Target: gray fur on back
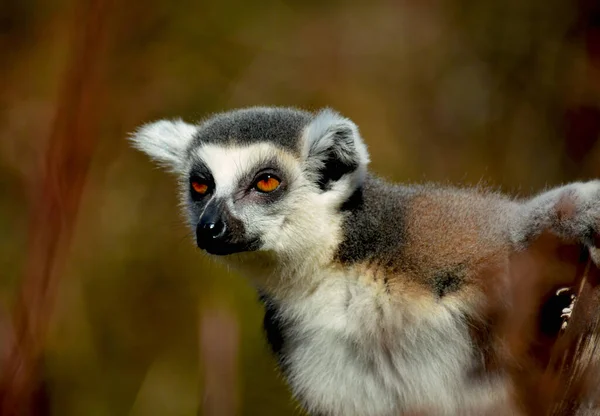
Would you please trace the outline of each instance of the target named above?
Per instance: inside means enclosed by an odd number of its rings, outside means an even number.
[[[370,174],[365,179],[364,183],[341,208],[346,214],[343,226],[343,238],[336,255],[339,260],[344,263],[355,263],[375,259],[384,264],[400,257],[402,246],[405,242],[405,235],[404,212],[407,199],[414,191],[407,187],[393,186]]]

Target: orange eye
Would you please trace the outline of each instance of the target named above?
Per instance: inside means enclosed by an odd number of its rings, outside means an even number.
[[[195,192],[202,195],[206,193],[208,189],[208,185],[207,185],[204,183],[199,182],[195,181],[192,181],[191,184],[192,187]]]
[[[262,192],[267,193],[271,192],[275,190],[279,187],[280,181],[272,175],[264,175],[261,179],[257,181],[255,185],[256,189]]]

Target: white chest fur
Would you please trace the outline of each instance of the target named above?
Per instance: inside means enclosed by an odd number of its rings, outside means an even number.
[[[291,321],[286,333],[284,353],[288,382],[296,395],[312,413],[321,415],[346,416],[360,415],[397,416],[407,411],[425,411],[435,415],[455,415],[458,409],[485,407],[495,401],[505,399],[505,390],[497,382],[470,384],[465,374],[471,367],[473,358],[472,349],[466,326],[457,311],[441,303],[428,308],[427,312],[412,309],[412,303],[391,298],[376,285],[343,276],[327,277],[309,296],[284,303],[281,312],[282,316]]]

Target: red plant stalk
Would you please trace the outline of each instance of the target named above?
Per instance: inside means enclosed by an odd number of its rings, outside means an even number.
[[[81,196],[97,135],[101,103],[101,71],[107,36],[105,28],[108,14],[108,0],[86,0],[81,3],[72,30],[73,49],[70,61],[67,66],[52,128],[42,165],[35,179],[36,187],[39,191],[31,212],[27,258],[25,269],[13,314],[11,333],[5,338],[7,353],[0,377],[0,413],[4,416],[48,413],[44,401],[41,362],[46,334],[65,258],[71,239]]]

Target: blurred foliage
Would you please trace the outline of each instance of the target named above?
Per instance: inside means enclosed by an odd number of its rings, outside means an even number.
[[[106,100],[97,144],[53,316],[45,364],[54,415],[193,415],[202,402],[205,364],[199,352],[199,321],[208,307],[229,310],[239,321],[238,408],[243,415],[299,414],[278,374],[261,333],[262,313],[250,284],[206,259],[194,246],[177,207],[177,194],[173,179],[150,164],[148,160],[128,147],[125,137],[140,124],[161,117],[181,117],[194,122],[216,111],[251,105],[285,105],[309,108],[332,106],[357,122],[371,149],[373,170],[389,178],[403,181],[482,182],[521,195],[559,182],[600,175],[599,119],[600,75],[596,53],[598,12],[586,1],[549,0],[505,1],[452,0],[344,2],[238,1],[116,2],[110,17],[110,50],[103,69]],[[29,210],[40,201],[37,172],[56,109],[57,96],[70,50],[69,35],[75,18],[73,1],[5,0],[0,5],[0,80],[0,253],[0,313],[11,309],[24,263]]]

